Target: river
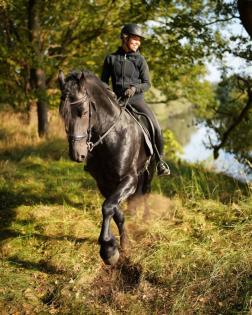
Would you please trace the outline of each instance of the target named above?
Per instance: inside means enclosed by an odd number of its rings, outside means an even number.
[[[177,139],[183,148],[183,154],[179,157],[183,160],[193,163],[200,163],[205,165],[209,169],[211,169],[217,172],[222,172],[243,182],[252,182],[252,174],[248,174],[243,165],[237,161],[233,155],[222,150],[220,150],[218,159],[214,160],[213,157],[213,151],[207,148],[207,144],[209,144],[209,136],[214,141],[217,139],[214,131],[206,127],[203,123],[197,124],[195,123],[195,119],[191,113],[187,113],[172,117],[168,117],[166,120],[162,119],[162,128],[168,128],[173,131]]]

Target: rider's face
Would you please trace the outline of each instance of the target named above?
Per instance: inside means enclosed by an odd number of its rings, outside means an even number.
[[[141,38],[139,36],[135,35],[130,35],[128,39],[127,44],[128,47],[131,51],[136,52],[141,44]]]

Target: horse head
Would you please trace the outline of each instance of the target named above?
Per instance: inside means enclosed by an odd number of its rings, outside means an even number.
[[[65,124],[65,128],[68,139],[69,147],[69,155],[72,160],[78,162],[84,162],[86,159],[88,151],[89,123],[90,117],[90,101],[89,97],[85,88],[85,76],[83,72],[72,72],[65,78],[63,71],[60,71],[58,78],[61,91],[61,99],[59,109],[60,114],[63,119]]]

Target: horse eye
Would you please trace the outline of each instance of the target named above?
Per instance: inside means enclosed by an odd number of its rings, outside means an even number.
[[[87,111],[79,110],[78,113],[78,117],[83,118],[81,117],[87,116],[85,115],[89,112]]]

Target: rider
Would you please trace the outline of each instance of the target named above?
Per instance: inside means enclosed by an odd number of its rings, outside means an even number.
[[[150,82],[148,66],[144,57],[140,53],[138,49],[141,43],[141,39],[144,37],[140,27],[136,24],[126,24],[121,31],[121,37],[122,43],[116,52],[106,56],[103,67],[102,75],[101,78],[107,85],[111,76],[113,89],[118,98],[129,98],[130,103],[137,111],[145,113],[152,121],[155,131],[155,141],[158,152],[156,153],[157,167],[157,174],[160,176],[165,175],[169,175],[170,171],[168,166],[161,158],[163,151],[163,139],[161,130],[158,122],[152,111],[146,104],[144,100],[144,92],[148,90],[151,86]]]

